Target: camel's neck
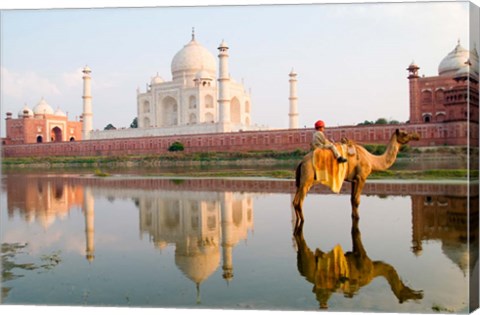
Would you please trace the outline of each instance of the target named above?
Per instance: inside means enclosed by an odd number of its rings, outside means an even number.
[[[395,161],[399,150],[400,145],[398,144],[395,133],[390,140],[387,146],[386,150],[383,154],[379,156],[373,155],[370,156],[370,159],[372,167],[372,171],[382,171],[387,169],[391,167]]]

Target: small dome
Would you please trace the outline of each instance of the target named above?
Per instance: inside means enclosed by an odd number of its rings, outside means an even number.
[[[158,72],[156,76],[152,78],[151,82],[152,86],[154,84],[159,84],[164,82],[163,78],[158,75]]]
[[[214,77],[216,72],[216,58],[203,46],[194,39],[192,39],[189,43],[182,48],[174,57],[171,64],[171,69],[173,80],[178,79],[182,79],[185,73],[188,76],[192,76],[202,69],[208,72],[212,78]]]
[[[57,108],[57,109],[54,114],[54,115],[59,116],[67,117],[66,116],[66,114],[59,108]]]
[[[54,114],[53,108],[42,98],[39,103],[35,106],[33,110],[34,114]]]
[[[18,118],[23,118],[24,116],[28,117],[32,117],[33,116],[33,112],[25,103],[25,105],[18,113]]]
[[[465,64],[470,57],[470,52],[466,49],[461,46],[459,41],[457,46],[442,60],[438,68],[439,75],[453,75],[460,69],[467,66]]]

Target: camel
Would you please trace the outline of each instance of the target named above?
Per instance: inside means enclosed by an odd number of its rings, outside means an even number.
[[[394,267],[381,261],[372,261],[368,256],[361,239],[361,234],[358,225],[359,219],[352,219],[352,227],[351,231],[352,243],[352,251],[344,253],[339,244],[328,253],[316,249],[314,253],[308,246],[303,235],[303,223],[298,227],[296,233],[294,233],[297,250],[297,267],[300,274],[308,281],[314,285],[313,291],[322,309],[328,308],[328,301],[333,292],[343,292],[345,297],[352,297],[357,294],[360,289],[372,282],[373,279],[380,276],[386,279],[393,293],[400,303],[410,300],[419,300],[423,298],[423,292],[411,289],[403,283]]]
[[[362,146],[348,140],[350,146],[354,146],[354,154],[347,156],[347,170],[345,174],[344,181],[351,182],[351,194],[352,218],[359,218],[358,209],[360,202],[360,197],[367,178],[373,171],[381,171],[386,170],[392,166],[395,161],[401,145],[406,144],[412,140],[419,140],[418,134],[414,133],[409,133],[396,129],[391,137],[384,154],[378,156],[370,153]],[[317,149],[307,154],[299,164],[296,169],[296,186],[297,188],[293,203],[298,224],[304,221],[303,211],[302,210],[303,202],[307,194],[311,187],[319,183],[315,178],[315,173],[312,160],[312,154],[316,154],[320,150],[326,149]]]

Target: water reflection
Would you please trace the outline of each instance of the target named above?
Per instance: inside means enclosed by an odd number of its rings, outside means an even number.
[[[10,218],[17,212],[27,222],[37,222],[47,229],[58,219],[65,219],[72,207],[81,207],[84,201],[83,185],[65,181],[65,179],[60,177],[42,177],[23,175],[9,175],[6,184],[8,207],[8,214]]]
[[[402,262],[377,252],[378,257],[387,262],[371,261],[366,250],[375,251],[377,243],[369,243],[364,249],[357,221],[352,222],[351,231],[352,250],[347,252],[339,245],[325,252],[320,249],[314,251],[307,246],[318,239],[331,237],[315,230],[315,239],[305,240],[302,230],[295,236],[296,252],[289,247],[280,255],[280,248],[287,247],[278,240],[284,236],[290,237],[291,231],[277,228],[275,220],[259,220],[259,215],[289,222],[289,200],[268,210],[261,202],[253,201],[259,196],[289,196],[294,190],[294,183],[290,181],[207,179],[195,179],[175,180],[139,177],[122,177],[100,178],[72,175],[54,176],[8,174],[1,179],[5,195],[9,220],[19,219],[30,224],[38,224],[44,231],[53,230],[70,218],[72,209],[78,209],[84,220],[77,220],[81,228],[81,235],[71,234],[81,239],[82,262],[92,268],[101,268],[110,246],[95,245],[113,222],[102,198],[111,201],[120,200],[131,207],[134,220],[108,232],[122,234],[129,230],[139,231],[140,237],[133,235],[142,242],[154,253],[175,249],[173,254],[161,257],[170,261],[174,269],[181,271],[191,289],[197,288],[197,302],[200,302],[200,286],[205,289],[208,279],[217,279],[245,286],[246,269],[238,268],[247,261],[270,262],[268,269],[271,279],[285,277],[285,281],[295,287],[295,279],[305,285],[304,276],[314,287],[314,295],[322,308],[333,302],[331,297],[336,291],[352,298],[379,276],[386,278],[398,302],[413,301],[432,304],[432,298],[426,296],[433,287],[405,285],[413,277],[405,275],[405,266],[400,276],[396,270]],[[471,187],[460,184],[390,183],[371,182],[366,185],[364,193],[380,199],[387,196],[406,196],[411,204],[411,223],[406,238],[400,239],[407,255],[419,260],[429,253],[425,250],[432,241],[441,245],[443,260],[453,262],[461,271],[464,279],[470,276],[469,272],[478,261],[478,185]],[[234,248],[247,239],[254,226],[254,217],[259,221],[256,235],[267,229],[263,237],[272,238],[252,251],[256,244],[262,244],[260,237],[251,241],[252,247],[234,255]],[[324,196],[330,192],[318,185],[310,193]],[[270,279],[259,279],[260,270],[251,278],[258,279],[260,285]],[[17,227],[7,223],[5,235]],[[145,267],[147,273],[154,272],[154,266]],[[129,284],[136,290],[141,288],[142,284]],[[283,270],[283,263],[291,256],[291,260]],[[34,244],[36,235],[27,236]],[[316,305],[311,292],[305,292]],[[150,255],[146,250],[135,255]],[[251,269],[263,268],[260,262]],[[248,293],[252,288],[251,284],[243,290]],[[295,278],[286,278],[290,270]],[[419,268],[414,263],[407,268]],[[348,187],[342,193],[349,194]],[[319,216],[327,216],[320,211]],[[99,262],[102,253],[104,260]],[[311,224],[307,217],[306,224]]]
[[[318,248],[313,252],[305,241],[303,234],[303,223],[296,230],[294,236],[297,247],[297,267],[299,272],[308,281],[313,284],[313,291],[319,304],[320,308],[324,309],[328,308],[328,301],[333,293],[339,292],[343,293],[345,297],[352,298],[363,287],[368,285],[375,278],[380,276],[385,278],[390,286],[391,290],[400,303],[410,300],[418,300],[423,298],[423,292],[411,289],[403,283],[394,267],[381,261],[372,261],[369,257],[363,245],[357,219],[353,219],[351,231],[352,245],[352,251],[345,253],[340,245],[336,245],[331,251],[325,252]]]
[[[200,284],[210,277],[217,269],[222,259],[223,278],[229,282],[233,277],[233,249],[238,242],[247,238],[248,231],[253,229],[253,204],[251,195],[247,194],[227,192],[204,192],[158,191],[152,194],[145,194],[136,199],[140,215],[140,231],[149,235],[151,240],[159,250],[170,244],[175,244],[175,264],[183,273],[186,277],[196,284],[198,296],[196,301],[200,303],[199,296]]]
[[[478,259],[478,244],[479,202],[478,193],[473,190],[469,196],[416,195],[411,197],[412,201],[412,250],[417,256],[422,254],[424,242],[430,240],[436,240],[441,242],[443,253],[461,269],[464,274],[467,274],[469,269],[472,270]],[[472,188],[478,190],[478,186]]]

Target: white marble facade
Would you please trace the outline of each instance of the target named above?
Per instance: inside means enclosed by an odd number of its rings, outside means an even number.
[[[268,129],[264,127],[254,126],[251,122],[251,99],[243,84],[237,82],[231,78],[228,71],[229,47],[223,40],[218,48],[219,53],[217,58],[194,38],[196,34],[192,33],[192,39],[179,51],[174,56],[171,63],[171,69],[172,81],[166,81],[158,74],[152,78],[145,91],[137,90],[137,107],[138,129],[127,129],[107,131],[93,131],[91,139],[99,139],[186,134],[225,132]],[[217,62],[219,66],[217,72]]]
[[[212,124],[221,121],[218,99],[220,87],[229,90],[229,107],[231,129],[246,129],[250,124],[251,103],[250,98],[243,85],[236,82],[230,77],[223,86],[217,81],[216,58],[192,36],[192,39],[174,57],[171,63],[172,81],[165,81],[157,74],[151,81],[146,91],[142,93],[138,90],[137,99],[137,106],[139,128],[166,128],[180,126],[200,127],[206,124]],[[220,63],[220,67],[228,67],[228,59]],[[207,127],[203,128],[212,129]]]

